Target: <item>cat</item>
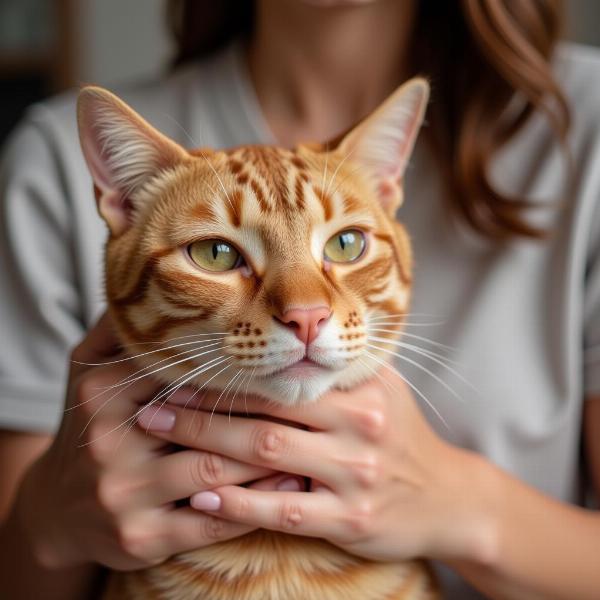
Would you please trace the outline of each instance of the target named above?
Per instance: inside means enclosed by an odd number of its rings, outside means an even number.
[[[409,303],[412,272],[411,246],[405,228],[394,219],[402,198],[402,178],[423,118],[429,91],[427,81],[416,77],[399,88],[382,106],[330,148],[319,144],[301,145],[292,150],[271,146],[247,145],[227,150],[186,150],[158,132],[116,96],[99,87],[83,87],[78,100],[78,122],[82,149],[93,178],[98,210],[110,229],[106,252],[106,289],[108,305],[123,346],[154,349],[158,340],[167,348],[142,354],[135,359],[143,373],[160,377],[167,387],[157,400],[163,402],[178,385],[232,391],[232,373],[243,376],[245,392],[288,405],[313,402],[332,388],[348,389],[371,377],[389,357],[384,345],[398,338]],[[180,555],[150,569],[111,575],[104,599],[284,600],[422,600],[440,598],[434,579],[426,562],[380,563],[351,555],[322,540],[260,530],[244,536]],[[369,330],[379,323],[392,323],[376,334],[380,344],[369,343]]]

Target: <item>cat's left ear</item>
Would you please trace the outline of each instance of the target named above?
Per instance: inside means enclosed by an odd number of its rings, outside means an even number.
[[[137,192],[163,171],[189,159],[189,154],[180,146],[156,130],[124,102],[105,89],[93,86],[82,88],[78,98],[78,125],[82,150],[94,181],[98,210],[109,226],[112,235],[116,237],[128,229],[135,215],[143,209]]]
[[[362,165],[375,179],[378,194],[382,204],[388,213],[393,215],[401,203],[402,199],[401,183],[423,120],[429,96],[429,86],[426,80],[421,78],[413,78],[403,85],[395,92],[373,113],[346,135],[336,149],[339,154],[355,164]]]

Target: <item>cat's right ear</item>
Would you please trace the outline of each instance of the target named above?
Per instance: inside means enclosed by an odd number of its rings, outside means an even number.
[[[112,236],[118,236],[128,229],[136,211],[140,211],[138,191],[163,170],[173,167],[189,158],[189,154],[181,147],[158,132],[121,100],[107,90],[97,87],[89,86],[82,89],[79,95],[77,113],[79,134],[82,150],[94,181],[99,212],[108,224]]]

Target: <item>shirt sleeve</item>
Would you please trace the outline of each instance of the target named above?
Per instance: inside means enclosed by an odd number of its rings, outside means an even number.
[[[584,370],[584,392],[587,397],[600,396],[600,177],[593,175],[595,181],[594,190],[594,198],[589,238],[589,244],[584,283],[584,346],[583,350]]]
[[[70,350],[84,334],[79,294],[74,266],[75,256],[66,186],[66,173],[50,129],[44,128],[42,119],[32,118],[31,114],[14,132],[4,150],[0,167],[0,325],[0,428],[27,431],[53,431],[61,420]]]

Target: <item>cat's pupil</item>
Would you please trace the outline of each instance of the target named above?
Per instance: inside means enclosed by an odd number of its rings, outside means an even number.
[[[343,251],[346,245],[345,238],[344,240],[344,235],[340,235],[339,237],[340,245],[342,249]]]
[[[212,249],[212,251],[213,259],[216,260],[219,250],[218,244],[214,243]]]

